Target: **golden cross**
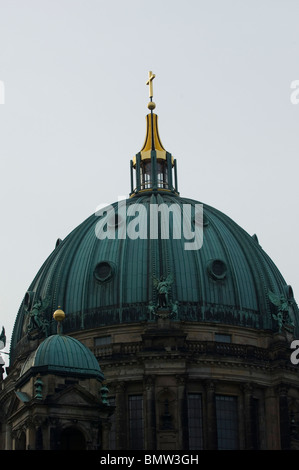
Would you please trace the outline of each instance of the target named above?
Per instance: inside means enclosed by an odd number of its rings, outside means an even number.
[[[155,79],[155,74],[152,73],[152,71],[149,71],[149,77],[146,83],[146,85],[149,85],[149,97],[152,98],[153,96],[153,82],[152,84],[154,77]]]

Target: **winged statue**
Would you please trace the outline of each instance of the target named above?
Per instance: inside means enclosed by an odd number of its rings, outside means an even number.
[[[35,330],[48,336],[48,330],[49,322],[44,318],[43,313],[48,307],[50,303],[50,297],[46,297],[43,299],[39,298],[38,300],[33,303],[32,309],[28,312],[29,316],[29,321],[28,325],[27,330],[28,335],[31,336],[32,332]]]
[[[290,309],[293,304],[293,300],[288,300],[285,296],[276,294],[269,290],[268,293],[271,303],[277,307],[277,313],[272,315],[274,319],[278,322],[279,331],[280,333],[283,327],[287,327],[294,326],[293,320],[290,315]]]

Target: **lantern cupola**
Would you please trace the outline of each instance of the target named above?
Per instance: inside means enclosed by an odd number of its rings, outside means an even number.
[[[146,135],[143,147],[135,156],[131,162],[131,197],[142,192],[147,191],[157,192],[158,191],[165,191],[173,194],[178,195],[176,161],[171,154],[163,146],[159,135],[158,124],[158,116],[153,111],[156,106],[153,100],[153,80],[155,76],[150,70],[148,79],[146,83],[149,87],[149,96],[150,100],[148,106],[150,112],[146,117]],[[134,179],[134,169],[135,171],[135,182]]]

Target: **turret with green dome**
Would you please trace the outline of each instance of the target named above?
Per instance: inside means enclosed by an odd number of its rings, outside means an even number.
[[[61,334],[60,323],[65,319],[65,315],[62,309],[57,309],[52,316],[57,323],[57,333],[48,337],[38,346],[37,350],[30,354],[24,363],[21,370],[20,377],[23,381],[28,374],[34,375],[38,373],[43,374],[56,374],[69,377],[84,378],[95,378],[103,382],[104,377],[98,362],[96,358],[88,348],[75,338]]]

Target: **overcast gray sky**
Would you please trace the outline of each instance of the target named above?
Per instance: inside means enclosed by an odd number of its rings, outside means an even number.
[[[62,238],[95,211],[99,204],[113,202],[130,191],[129,160],[141,149],[145,135],[145,117],[147,113],[148,89],[145,84],[150,69],[155,73],[154,92],[161,140],[165,148],[177,158],[180,193],[217,208],[227,214],[252,235],[256,233],[263,248],[269,254],[299,299],[298,242],[298,195],[299,105],[291,103],[291,83],[299,78],[299,1],[292,0],[0,0],[0,79],[5,87],[5,103],[0,105],[0,185],[1,207],[0,282],[0,327],[4,324],[9,341],[17,312],[24,295],[40,266],[54,248],[57,238]]]

